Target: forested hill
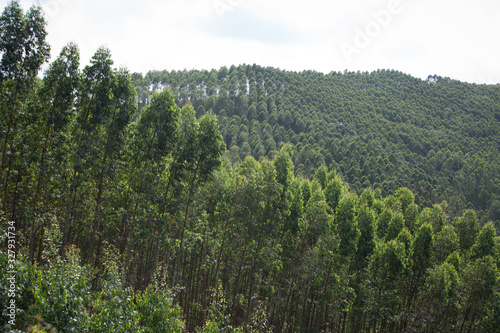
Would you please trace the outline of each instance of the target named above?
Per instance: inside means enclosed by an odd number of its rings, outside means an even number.
[[[191,332],[195,333],[344,332],[466,332],[497,333],[500,326],[500,238],[497,230],[500,219],[499,86],[478,86],[436,77],[423,81],[397,72],[385,71],[368,74],[293,72],[255,66],[224,67],[217,71],[151,72],[144,76],[115,68],[111,50],[100,46],[88,63],[80,64],[80,50],[75,43],[66,44],[41,76],[42,66],[50,61],[50,53],[42,8],[34,6],[24,13],[19,1],[11,1],[0,16],[0,326],[10,332],[24,332],[28,326],[47,333],[51,325],[61,332]]]
[[[133,81],[138,93],[139,107],[147,104],[152,91],[169,87],[175,95],[178,104],[192,103],[199,117],[211,109],[218,117],[218,121],[233,163],[240,161],[250,154],[257,159],[267,156],[272,159],[284,143],[293,143],[293,159],[296,175],[311,176],[321,164],[340,173],[358,193],[367,187],[380,188],[385,196],[401,186],[409,187],[417,195],[418,205],[427,206],[447,200],[449,214],[460,214],[466,207],[480,210],[484,219],[500,220],[500,85],[477,85],[435,76],[423,80],[395,71],[380,70],[372,73],[336,73],[324,74],[312,71],[294,72],[256,66],[242,65],[208,71],[152,71],[144,75],[133,73]]]

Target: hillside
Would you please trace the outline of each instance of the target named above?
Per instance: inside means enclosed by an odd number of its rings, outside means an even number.
[[[115,66],[110,49],[98,47],[88,64],[80,64],[80,48],[69,42],[51,63],[42,8],[34,6],[24,13],[18,1],[11,1],[0,17],[0,274],[0,326],[11,332],[24,332],[28,326],[47,333],[53,326],[61,332],[204,332],[466,332],[497,333],[500,326],[499,147],[499,86],[477,86],[436,77],[423,81],[391,70],[372,73],[296,73],[255,66],[242,66],[210,71],[151,72],[144,76]],[[42,76],[40,68],[49,63]]]
[[[410,188],[418,197],[418,204],[425,207],[447,200],[449,214],[458,215],[468,208],[479,210],[484,221],[500,219],[500,86],[470,84],[432,75],[424,81],[399,72],[382,70],[370,73],[347,73],[289,72],[277,69],[242,65],[208,71],[152,71],[145,75],[133,74],[133,83],[138,92],[139,106],[147,104],[151,91],[170,87],[179,105],[191,102],[199,117],[211,109],[217,116],[220,128],[233,162],[241,161],[246,156],[273,158],[285,142],[293,144],[293,159],[296,176],[311,176],[321,164],[338,172],[358,193],[367,188],[380,188],[384,196],[403,186]]]

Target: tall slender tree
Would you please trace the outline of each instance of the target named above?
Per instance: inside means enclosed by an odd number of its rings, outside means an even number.
[[[33,89],[41,66],[50,58],[50,47],[46,41],[46,22],[41,7],[33,6],[24,14],[18,1],[12,1],[5,8],[0,18],[0,53],[2,57],[0,63],[0,83],[1,87],[0,100],[0,123],[2,127],[0,171],[0,184],[2,209],[8,212],[7,203],[9,195],[9,185],[13,183],[11,178],[14,161],[23,147],[17,146],[15,139],[23,135],[20,131],[26,115],[26,101],[35,93]]]
[[[47,193],[47,181],[51,178],[59,178],[66,174],[63,166],[66,161],[66,156],[71,153],[67,151],[68,143],[67,134],[74,115],[74,105],[80,82],[79,67],[79,50],[76,44],[70,43],[63,47],[59,56],[48,68],[39,91],[39,106],[37,110],[39,117],[37,123],[39,134],[36,138],[38,142],[34,144],[38,149],[39,158],[36,162],[38,169],[34,177],[34,184],[35,192],[31,203],[35,215],[31,216],[32,221],[30,245],[30,257],[32,257],[36,240],[36,228],[35,223],[42,213],[40,203],[42,192]],[[63,223],[61,228],[64,232],[61,249],[62,255],[67,244],[68,227]],[[43,201],[49,200],[45,194]],[[49,203],[54,206],[54,201]]]

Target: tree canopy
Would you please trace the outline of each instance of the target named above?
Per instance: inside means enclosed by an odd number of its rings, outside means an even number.
[[[69,42],[42,75],[39,71],[49,58],[44,16],[36,5],[24,13],[17,1],[10,2],[0,17],[0,144],[0,271],[0,326],[17,333],[29,326],[39,331],[90,332],[384,332],[430,331],[449,332],[497,332],[500,324],[499,153],[500,90],[498,85],[475,85],[435,76],[424,81],[396,71],[381,70],[370,73],[343,73],[293,72],[255,65],[225,66],[218,70],[150,71],[145,75],[114,67],[111,49],[99,47],[87,65],[80,67],[79,46]]]

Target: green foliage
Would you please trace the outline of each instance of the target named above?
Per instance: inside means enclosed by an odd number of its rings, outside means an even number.
[[[151,71],[144,75],[114,68],[110,50],[101,46],[81,72],[78,47],[70,42],[41,77],[38,71],[49,56],[44,19],[38,6],[24,13],[16,0],[7,6],[0,18],[1,149],[0,198],[1,230],[15,230],[16,237],[1,235],[0,267],[3,273],[14,266],[14,273],[0,275],[1,326],[8,324],[7,304],[14,298],[17,307],[15,331],[32,324],[39,331],[46,322],[64,332],[312,332],[417,331],[496,332],[500,310],[498,220],[499,176],[498,132],[498,86],[474,85],[437,77],[426,82],[398,72],[348,73],[289,72],[255,65],[226,66],[219,70]],[[16,277],[15,296],[10,296],[10,276]],[[11,262],[13,241],[18,260]]]
[[[385,240],[388,241],[395,239],[398,236],[405,226],[403,217],[401,213],[397,213],[393,215],[391,220],[387,228],[387,232],[385,236]]]
[[[27,326],[32,323],[33,312],[28,311],[33,299],[33,290],[32,285],[36,278],[37,273],[34,267],[26,263],[26,258],[18,255],[13,267],[9,266],[9,261],[8,251],[0,250],[0,269],[4,272],[14,271],[16,274],[2,274],[0,278],[0,305],[2,309],[0,325],[4,328],[13,329],[23,329]],[[11,313],[8,309],[13,299],[15,303],[15,326],[10,325],[9,322],[12,318],[8,315]],[[1,241],[5,240],[4,234]],[[11,295],[13,291],[16,295]],[[15,282],[13,286],[10,285]]]
[[[495,245],[495,238],[496,234],[495,229],[491,222],[483,226],[478,236],[476,241],[471,249],[471,258],[475,259],[482,258],[486,256],[490,256],[494,257],[497,255]]]
[[[404,213],[412,198],[403,193],[408,190],[414,193],[415,203],[424,208],[447,199],[450,211],[454,215],[460,215],[470,202],[478,210],[494,212],[496,196],[500,195],[497,184],[499,155],[495,149],[499,131],[496,115],[498,90],[496,86],[475,85],[435,76],[428,80],[421,80],[399,72],[387,70],[360,73],[346,72],[342,73],[290,72],[268,67],[240,65],[228,76],[224,75],[224,69],[205,71],[153,71],[146,74],[143,81],[137,80],[135,85],[142,88],[149,79],[154,78],[153,88],[169,87],[174,91],[181,106],[189,102],[196,108],[213,109],[219,115],[222,133],[231,133],[231,119],[235,114],[243,121],[260,125],[260,132],[255,132],[248,128],[246,137],[236,142],[239,148],[251,153],[257,160],[264,156],[272,157],[273,151],[279,150],[280,142],[292,144],[296,174],[305,177],[324,174],[322,167],[340,172],[358,193],[369,187],[379,188],[385,197],[400,188],[395,197],[403,196],[402,208]],[[234,134],[224,135],[228,148],[232,147]],[[261,130],[268,126],[273,129],[265,134]]]
[[[368,208],[372,208],[373,205],[375,200],[375,196],[372,190],[373,189],[367,188],[369,189],[365,189],[359,198],[360,203],[364,203]]]
[[[459,250],[459,240],[457,235],[453,226],[447,225],[435,236],[435,243],[434,254],[438,263],[442,262],[450,255],[455,252]]]
[[[355,252],[357,248],[357,244],[360,233],[357,222],[355,218],[356,210],[356,204],[357,196],[353,194],[348,194],[341,199],[340,203],[335,215],[335,222],[339,235],[340,240],[339,249],[340,254],[345,257],[351,257]]]
[[[455,251],[446,258],[446,262],[452,264],[457,272],[461,273],[461,261],[459,253],[456,251]]]
[[[413,204],[410,204],[406,209],[404,215],[404,217],[405,225],[412,234],[416,231],[417,227],[418,216],[419,214],[417,205]]]
[[[210,177],[211,173],[220,165],[220,159],[225,148],[222,137],[219,132],[216,117],[210,114],[207,114],[200,119],[199,124],[199,134],[197,138],[197,144],[199,149],[197,158],[199,164],[200,178],[204,180]]]
[[[47,23],[44,18],[41,7],[33,6],[24,14],[18,1],[11,1],[4,10],[0,18],[1,24],[0,37],[0,49],[2,53],[2,59],[0,67],[0,78],[2,83],[6,83],[9,80],[20,80],[25,81],[21,84],[26,84],[37,75],[41,65],[48,59],[50,51],[50,47],[45,41],[47,34],[45,27]]]
[[[461,289],[462,282],[454,266],[448,263],[445,263],[430,270],[426,282],[427,287],[423,295],[428,303],[428,312],[425,313],[428,318],[427,327],[442,327],[450,330],[456,327],[456,323],[450,319],[457,311],[460,306],[460,295],[458,291]]]
[[[476,215],[475,211],[471,210],[467,210],[463,215],[463,216],[459,218],[456,224],[457,233],[459,237],[460,248],[464,251],[468,251],[476,241],[476,238],[479,232],[479,226]]]
[[[433,208],[426,208],[420,213],[419,218],[419,224],[421,225],[426,224],[430,224],[432,227],[434,232],[436,233],[440,232],[445,222],[444,219],[444,214],[442,208],[438,205],[434,205]]]
[[[372,275],[372,282],[381,290],[386,290],[391,288],[391,284],[395,283],[406,271],[408,268],[408,261],[404,245],[394,240],[387,243],[381,243],[376,247],[371,263],[370,271]]]
[[[412,268],[414,272],[418,272],[418,274],[423,274],[425,270],[430,264],[430,259],[433,253],[434,243],[434,238],[431,225],[429,224],[423,224],[420,228],[417,234],[413,243],[412,258]]]
[[[328,171],[327,167],[323,165],[324,166],[320,166],[316,171],[314,177],[319,183],[321,185],[322,189],[325,189],[327,184],[327,175]]]
[[[335,212],[344,194],[344,191],[343,184],[339,176],[335,174],[333,178],[328,183],[326,187],[325,192],[326,200],[331,209]]]
[[[391,223],[393,216],[393,212],[389,209],[384,209],[382,213],[379,216],[377,222],[377,235],[379,239],[383,239],[386,237],[388,228],[390,223]]]
[[[395,194],[398,199],[401,203],[402,209],[402,213],[405,214],[407,210],[410,205],[414,204],[414,199],[415,201],[414,194],[407,188],[401,188],[397,190]]]
[[[408,255],[410,255],[412,247],[412,243],[413,239],[411,234],[407,228],[404,228],[398,235],[396,239],[396,241],[402,244],[404,244],[406,253]]]
[[[320,236],[329,234],[332,230],[332,218],[328,212],[328,207],[325,200],[323,192],[319,189],[315,191],[313,191],[312,195],[307,204],[304,214],[304,218],[300,220],[299,226],[304,236],[303,237],[307,240],[306,244],[313,248]]]
[[[293,177],[293,164],[291,160],[290,149],[292,148],[289,146],[284,146],[280,151],[276,157],[274,163],[277,173],[277,181],[282,185],[286,188],[290,187],[291,182]]]
[[[499,283],[499,275],[498,268],[491,256],[487,256],[473,262],[464,270],[464,274],[465,300],[463,303],[464,311],[474,314],[479,315],[485,319],[488,319],[484,315],[485,305],[495,302]],[[475,328],[481,331],[486,331],[481,327],[484,322],[475,323],[474,320],[465,315],[461,323],[461,327],[471,329]]]
[[[145,159],[151,158],[155,160],[159,160],[167,155],[171,150],[176,138],[176,132],[180,115],[180,111],[175,102],[172,94],[167,88],[160,93],[153,94],[150,104],[142,110],[138,120],[136,129],[137,133],[134,138],[135,143],[137,146],[137,153],[147,155],[142,158]],[[140,145],[146,145],[141,147]]]
[[[124,289],[119,278],[116,263],[108,261],[105,265],[105,275],[102,288],[95,296],[92,306],[92,310],[86,329],[93,332],[108,332],[113,330],[117,330],[123,332],[135,332],[139,331],[139,326],[140,316],[137,310],[137,306],[133,301],[133,292],[130,288]]]
[[[41,267],[33,266],[20,256],[17,261],[15,281],[17,287],[15,300],[18,308],[15,321],[19,327],[25,327],[32,322],[34,317],[41,315],[43,319],[36,319],[44,325],[39,324],[34,327],[39,330],[45,328],[48,332],[48,323],[59,331],[68,332],[80,332],[84,331],[99,332],[119,331],[124,332],[183,332],[183,323],[180,318],[180,310],[172,304],[170,293],[151,287],[141,293],[135,294],[129,289],[124,289],[119,278],[116,263],[112,261],[106,262],[106,275],[102,290],[95,293],[91,291],[92,270],[79,264],[80,259],[78,251],[72,247],[66,252],[65,261],[53,250],[54,256],[47,257],[47,263]],[[57,228],[50,228],[47,240],[55,247],[53,236],[57,237]],[[5,258],[7,257],[3,251],[1,257],[2,269],[7,267]],[[4,306],[11,297],[5,294],[0,297]],[[2,325],[6,324],[10,317],[2,316]],[[6,275],[2,280],[2,285],[6,286]],[[8,287],[1,290],[8,291]]]
[[[77,332],[87,325],[88,319],[86,305],[91,303],[90,283],[91,275],[88,269],[79,265],[79,253],[74,249],[70,249],[66,254],[66,260],[64,261],[56,254],[48,258],[45,267],[36,270],[36,275],[30,283],[31,284],[33,300],[29,310],[31,314],[42,314],[43,318],[61,331],[68,332]],[[60,237],[54,238],[50,237],[48,240],[52,243],[52,249]],[[51,229],[50,233],[57,229]]]
[[[375,216],[373,212],[367,207],[363,205],[358,209],[358,213],[357,220],[360,232],[360,236],[358,241],[357,248],[356,259],[355,259],[357,266],[356,268],[359,270],[366,266],[370,257],[373,252],[375,248]]]

